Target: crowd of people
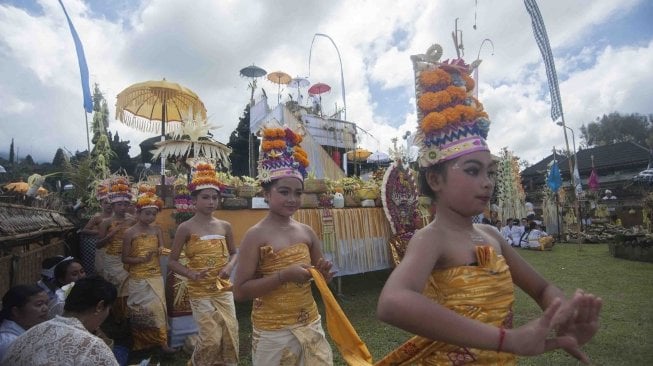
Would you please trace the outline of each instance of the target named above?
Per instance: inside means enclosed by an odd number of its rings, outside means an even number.
[[[253,301],[251,359],[254,365],[333,365],[333,356],[311,288],[312,278],[317,283],[329,282],[335,274],[332,263],[324,258],[319,237],[312,228],[291,218],[299,208],[309,160],[301,147],[302,135],[284,126],[264,127],[258,176],[269,211],[266,216],[247,231],[241,243],[235,243],[230,223],[215,217],[223,186],[211,164],[197,164],[188,187],[195,207],[194,216],[178,226],[171,250],[164,248],[161,229],[153,223],[163,204],[148,185],[139,185],[134,214],[128,213],[133,198],[127,178],[119,176],[99,183],[97,193],[104,209],[86,225],[83,257],[94,263],[83,266],[77,259],[60,257],[44,261],[39,284],[14,286],[3,297],[0,319],[0,357],[2,365],[113,365],[127,362],[99,327],[109,317],[113,322],[130,324],[132,350],[157,349],[165,353],[178,351],[169,346],[167,308],[160,257],[168,254],[168,269],[185,279],[188,297],[198,332],[189,365],[236,365],[241,357],[235,301]],[[489,121],[480,103],[470,95],[475,85],[469,74],[473,69],[461,60],[440,62],[436,48],[414,59],[418,93],[419,124],[417,133],[420,149],[418,160],[422,193],[435,199],[436,218],[413,235],[404,257],[390,275],[380,295],[376,311],[380,320],[416,335],[375,364],[379,365],[436,364],[516,364],[516,355],[530,356],[561,348],[585,363],[590,361],[581,348],[597,331],[602,299],[579,290],[569,297],[537,273],[513,248],[539,246],[543,232],[535,221],[508,219],[499,232],[493,225],[474,224],[471,220],[488,206],[494,188],[497,165],[486,143]],[[357,365],[372,365],[371,356],[342,311],[329,301],[326,317],[341,334],[337,334],[339,350]],[[521,326],[513,327],[514,284],[520,287],[542,308],[542,314]]]

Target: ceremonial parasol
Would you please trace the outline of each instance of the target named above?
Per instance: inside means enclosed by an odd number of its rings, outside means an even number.
[[[256,88],[256,82],[257,84],[256,78],[258,78],[266,75],[268,72],[260,67],[254,65],[250,65],[240,70],[240,75],[243,77],[247,77],[253,79],[248,86],[251,90],[251,94],[250,101],[253,105],[254,92]]]
[[[299,102],[300,95],[300,89],[309,85],[310,85],[310,81],[306,78],[302,77],[294,77],[288,84],[289,87],[296,88],[298,91],[298,104],[300,101]]]
[[[278,84],[278,104],[280,101],[280,87],[282,84],[284,85],[288,84],[291,80],[291,76],[288,74],[284,72],[280,71],[274,71],[276,72],[272,72],[267,75],[268,80],[272,81],[274,83]]]
[[[190,118],[194,120],[206,120],[206,109],[203,103],[195,93],[189,89],[176,83],[170,82],[164,79],[160,81],[148,81],[131,85],[117,95],[116,110],[116,118],[125,124],[145,132],[161,131],[161,141],[165,141],[166,125],[171,132],[180,128],[185,118]],[[162,156],[161,163],[161,184],[164,185],[165,167],[165,160]]]
[[[324,83],[319,82],[311,86],[308,90],[309,94],[312,95],[317,95],[325,93],[330,91],[331,87],[328,85]]]
[[[358,162],[365,161],[372,153],[371,151],[361,148],[350,151],[346,153],[349,160],[356,161],[360,161]]]
[[[391,159],[390,159],[389,155],[385,153],[380,151],[376,151],[367,157],[367,163],[385,163],[390,162]]]
[[[153,159],[160,157],[169,157],[184,158],[189,166],[194,166],[193,161],[198,160],[206,161],[214,165],[220,164],[225,168],[230,168],[229,155],[232,150],[227,146],[219,142],[212,140],[209,130],[217,127],[209,125],[207,121],[202,121],[186,120],[181,130],[174,134],[171,139],[155,143],[156,149],[151,151],[153,155]]]

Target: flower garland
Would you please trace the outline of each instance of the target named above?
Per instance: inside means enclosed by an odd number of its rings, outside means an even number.
[[[488,117],[484,112],[478,112],[476,108],[460,104],[453,107],[447,108],[440,112],[430,112],[422,121],[422,130],[427,134],[434,131],[439,130],[450,124],[455,124],[464,121],[470,121],[480,117]]]
[[[214,167],[212,165],[205,163],[199,163],[195,168],[195,173],[190,184],[189,183],[188,188],[192,193],[198,186],[208,185],[216,187],[220,191],[224,188],[224,184],[218,180]]]
[[[305,168],[308,167],[309,163],[307,152],[302,148],[299,146],[295,146],[294,149],[293,156],[296,161],[302,166]]]
[[[136,202],[136,206],[140,209],[147,207],[157,207],[160,211],[163,207],[163,201],[158,197],[154,194],[150,192],[140,194]]]
[[[451,85],[444,90],[436,92],[428,92],[421,95],[418,100],[418,106],[424,113],[435,110],[444,105],[455,103],[463,102],[467,96],[465,90],[459,87]]]
[[[419,78],[422,85],[426,87],[430,87],[440,85],[447,85],[452,83],[452,79],[450,75],[445,71],[441,69],[437,69],[433,70],[426,70],[422,71]]]

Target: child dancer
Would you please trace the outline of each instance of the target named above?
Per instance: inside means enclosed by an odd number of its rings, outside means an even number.
[[[238,301],[254,300],[251,317],[253,326],[252,339],[252,365],[332,365],[332,352],[321,325],[321,318],[311,293],[309,266],[314,265],[328,281],[334,275],[330,271],[332,264],[322,258],[321,244],[314,231],[308,226],[295,221],[291,217],[299,207],[308,160],[305,151],[298,145],[302,138],[288,128],[267,128],[263,130],[262,158],[259,162],[259,176],[270,211],[266,217],[248,230],[239,249],[239,262],[235,272],[234,295]]]
[[[497,231],[487,225],[473,224],[471,218],[484,210],[492,195],[497,167],[486,143],[489,121],[480,103],[468,93],[474,88],[474,81],[468,76],[472,69],[461,59],[440,63],[441,47],[434,44],[426,55],[412,56],[415,67],[419,126],[416,140],[420,146],[419,159],[422,190],[436,200],[436,218],[426,227],[416,232],[409,244],[405,257],[392,273],[385,285],[378,302],[378,315],[381,320],[418,335],[383,360],[381,364],[429,364],[516,364],[515,355],[536,355],[555,348],[561,348],[585,362],[589,360],[579,348],[591,339],[598,329],[601,299],[577,289],[572,299],[566,301],[562,291],[546,281],[515,251]],[[542,316],[516,329],[512,329],[513,282],[530,295],[544,311]],[[550,337],[549,333],[555,327],[558,335]]]
[[[163,238],[161,228],[153,225],[159,211],[163,206],[163,202],[155,194],[155,188],[143,183],[139,187],[139,196],[136,202],[136,213],[137,223],[125,231],[123,239],[122,260],[128,269],[129,276],[125,286],[127,295],[127,312],[132,330],[133,350],[141,350],[156,346],[160,346],[165,353],[171,353],[177,351],[168,346],[168,330],[166,313],[165,290],[158,256],[163,252]]]
[[[124,268],[122,260],[123,239],[124,231],[136,223],[133,217],[126,214],[127,210],[131,204],[132,195],[130,190],[128,177],[119,175],[112,178],[110,182],[109,200],[111,203],[113,211],[113,216],[105,220],[100,224],[97,244],[98,248],[102,248],[106,247],[104,269],[101,275],[115,286],[118,291],[118,298],[112,309],[113,315],[119,322],[125,315],[124,303],[126,294],[123,286],[129,274]]]
[[[230,223],[213,217],[213,211],[217,209],[222,185],[217,178],[214,167],[206,163],[201,163],[197,167],[189,187],[195,210],[193,217],[179,225],[176,231],[168,265],[171,270],[188,278],[187,287],[194,319],[199,327],[199,338],[190,361],[191,365],[210,365],[237,364],[239,350],[238,327],[233,296],[229,279],[237,257]],[[184,266],[178,261],[182,249],[189,260],[188,267]]]

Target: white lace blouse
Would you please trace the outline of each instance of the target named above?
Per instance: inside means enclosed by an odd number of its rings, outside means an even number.
[[[104,365],[117,366],[118,364],[110,348],[99,338],[90,333],[77,318],[56,316],[55,318],[39,324],[31,328],[15,340],[6,353],[0,365],[33,366],[58,365]]]

